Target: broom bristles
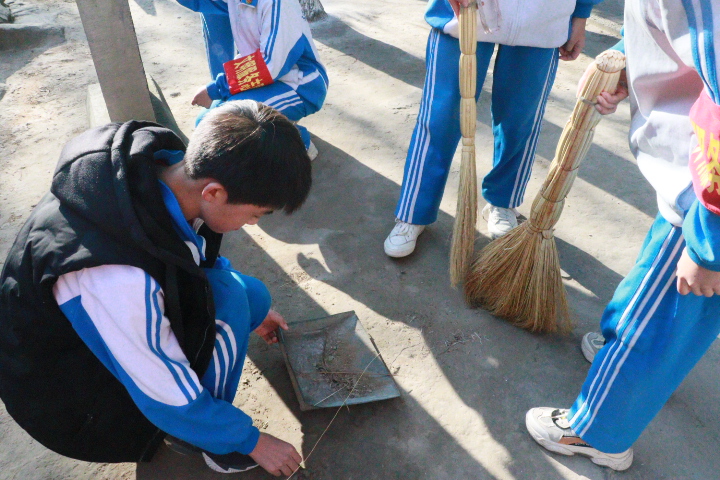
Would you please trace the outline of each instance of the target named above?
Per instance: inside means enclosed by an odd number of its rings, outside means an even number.
[[[463,146],[456,216],[453,228],[452,240],[450,252],[450,280],[452,285],[456,286],[464,280],[469,268],[474,252],[474,246],[477,216],[477,184],[474,145]]]
[[[466,301],[473,306],[482,306],[495,315],[531,332],[567,332],[572,328],[566,294],[562,281],[557,249],[552,230],[559,219],[564,204],[564,200],[577,174],[577,170],[591,145],[594,129],[601,117],[592,104],[598,94],[604,90],[614,93],[624,62],[624,56],[620,52],[606,51],[599,55],[577,101],[571,116],[562,133],[550,171],[533,204],[528,221],[485,247],[469,268],[465,286]]]
[[[530,227],[529,222],[525,222],[502,237],[494,241],[482,250],[469,269],[465,285],[465,296],[470,305],[483,307],[491,313],[507,320],[518,327],[534,332],[556,332],[565,333],[571,329],[569,310],[561,277],[559,260],[554,238],[551,233],[534,231]]]

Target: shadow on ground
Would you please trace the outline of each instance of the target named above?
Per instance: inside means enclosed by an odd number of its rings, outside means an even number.
[[[481,311],[467,310],[458,292],[447,283],[448,236],[453,219],[442,212],[438,222],[425,232],[415,255],[398,261],[387,259],[380,245],[389,228],[387,212],[393,209],[399,187],[335,146],[315,138],[321,155],[314,165],[315,186],[304,209],[290,217],[275,215],[262,220],[261,228],[273,238],[291,244],[318,244],[325,264],[298,253],[297,262],[307,276],[339,290],[370,310],[361,321],[375,338],[388,363],[407,354],[427,357],[441,368],[438,382],[449,382],[462,403],[474,411],[490,433],[486,450],[500,449],[509,456],[508,473],[518,478],[554,479],[558,471],[526,434],[522,418],[526,409],[544,401],[548,393],[538,388],[536,373],[542,371],[547,384],[568,386],[562,391],[551,392],[555,402],[570,403],[588,368],[577,352],[577,335],[564,338],[536,336],[514,328]],[[400,399],[353,407],[340,413],[298,478],[326,479],[497,478],[446,430],[422,397],[433,389],[430,384],[425,392],[404,391]],[[226,236],[225,254],[245,273],[258,276],[269,285],[277,308],[295,320],[330,314],[297,283],[297,276],[289,276],[249,235],[242,233]],[[336,410],[300,412],[280,352],[253,340],[248,355],[303,426],[303,453],[309,453]],[[562,257],[572,260],[572,276],[603,299],[620,278],[591,256],[560,241]],[[137,480],[176,478],[209,478],[200,459],[183,457],[163,449],[152,464],[137,467]],[[405,353],[386,332],[386,319],[420,332],[425,345]],[[604,478],[596,467],[574,458],[559,460],[571,469],[594,478]],[[476,334],[479,341],[456,342],[457,336]],[[270,478],[264,472],[256,471],[242,478]],[[642,468],[635,468],[633,478],[644,478]],[[468,412],[446,412],[451,420]],[[570,291],[571,305],[578,302]],[[481,236],[478,248],[488,241]]]

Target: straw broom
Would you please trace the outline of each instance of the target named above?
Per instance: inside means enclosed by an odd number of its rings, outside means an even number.
[[[450,279],[453,286],[463,281],[473,257],[477,214],[477,185],[475,157],[476,103],[475,99],[477,71],[476,57],[477,37],[477,2],[472,0],[468,7],[460,7],[459,18],[460,43],[459,84],[461,97],[460,106],[460,119],[462,139],[461,164],[457,207],[450,253]]]
[[[594,107],[595,98],[603,91],[615,92],[625,58],[619,51],[608,50],[598,56],[577,100],[574,110],[562,133],[547,177],[532,206],[529,219],[506,235],[488,244],[478,255],[469,270],[465,285],[466,300],[473,306],[481,306],[498,317],[505,318],[515,325],[534,332],[567,332],[571,327],[569,312],[553,231],[562,211],[565,199],[577,174],[577,169],[589,150],[595,127],[602,116]]]

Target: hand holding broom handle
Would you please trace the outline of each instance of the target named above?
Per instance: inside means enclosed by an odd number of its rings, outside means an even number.
[[[593,69],[587,77],[587,80],[578,94],[578,98],[571,116],[563,130],[547,177],[533,204],[528,227],[540,232],[551,230],[557,222],[563,209],[565,199],[577,175],[577,169],[585,157],[592,143],[595,128],[602,116],[594,107],[595,100],[602,91],[615,92],[621,72],[625,65],[624,55],[620,51],[609,50],[600,54],[592,65]]]
[[[547,177],[533,204],[529,219],[506,235],[492,242],[482,250],[470,268],[465,284],[465,296],[469,304],[483,307],[495,315],[508,320],[517,326],[535,332],[569,331],[571,325],[565,290],[562,281],[558,256],[553,231],[562,211],[565,199],[577,174],[577,169],[590,148],[595,127],[601,118],[593,103],[602,91],[614,92],[625,64],[625,57],[619,51],[607,50],[597,57],[580,92],[573,112],[562,133]]]
[[[459,66],[460,110],[460,122],[462,138],[461,166],[457,205],[450,255],[450,277],[452,285],[456,285],[464,279],[473,256],[477,215],[477,182],[475,160],[476,101],[475,101],[477,70],[476,58],[477,38],[477,0],[472,0],[467,7],[460,7],[459,20],[460,37],[459,41],[461,53]]]

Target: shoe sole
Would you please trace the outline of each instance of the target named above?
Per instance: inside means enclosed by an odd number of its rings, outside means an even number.
[[[227,467],[223,467],[219,465],[203,452],[202,455],[205,461],[207,466],[214,471],[227,474],[234,473],[239,473],[247,471],[257,467],[259,464],[252,465],[242,469]]]
[[[390,250],[389,252],[387,247],[384,247],[384,252],[385,250],[386,255],[392,258],[402,258],[408,256],[413,253],[415,249],[415,245],[413,245],[411,249],[404,250],[391,252]]]
[[[164,442],[167,447],[171,450],[179,454],[184,455],[193,455],[197,454],[202,453],[201,449],[188,444],[188,446],[182,445],[180,443],[172,441],[166,439]]]
[[[526,414],[525,423],[528,431],[533,439],[546,450],[563,455],[570,456],[577,454],[584,456],[588,458],[597,465],[607,467],[617,471],[622,471],[628,469],[632,464],[634,455],[632,449],[620,454],[604,454],[606,457],[597,457],[581,450],[582,447],[578,447],[564,446],[546,439],[535,427],[535,420],[531,414],[532,410],[529,410]]]

